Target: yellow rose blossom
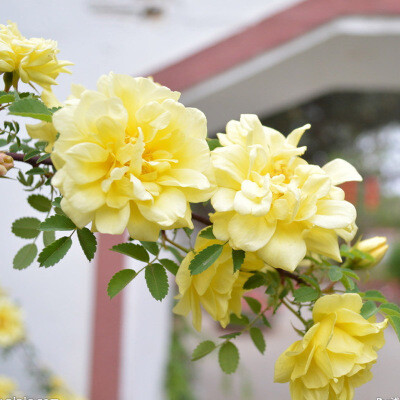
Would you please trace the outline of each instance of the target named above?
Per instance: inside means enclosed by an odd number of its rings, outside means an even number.
[[[216,213],[211,216],[214,234],[219,240],[228,241],[233,248],[254,252],[268,264],[274,267],[293,271],[308,251],[317,253],[341,261],[338,245],[338,235],[348,240],[354,236],[356,231],[355,221],[356,211],[352,204],[344,200],[344,191],[337,186],[346,181],[360,181],[361,177],[354,168],[344,160],[338,159],[331,161],[322,168],[309,164],[300,157],[305,151],[306,147],[297,147],[299,141],[309,125],[295,130],[286,137],[275,130],[263,126],[256,115],[242,115],[240,121],[231,121],[227,124],[226,133],[217,135],[222,146],[212,151],[212,160],[218,189],[211,200]]]
[[[351,267],[356,269],[371,268],[378,264],[382,260],[386,253],[389,247],[387,243],[387,237],[374,237],[359,241],[354,247],[359,250],[372,256],[374,259],[373,261],[366,259],[361,260],[357,259],[352,262]]]
[[[60,135],[55,144],[52,159],[58,170],[52,182],[61,191],[63,198],[61,205],[65,213],[81,228],[93,221],[92,229],[111,234],[121,234],[126,228],[134,239],[153,241],[157,240],[160,229],[170,229],[182,227],[193,227],[189,202],[200,202],[208,200],[214,191],[208,177],[210,166],[210,153],[206,140],[206,119],[203,113],[193,108],[186,108],[178,101],[180,94],[155,83],[150,78],[136,78],[112,73],[98,80],[98,91],[85,90],[78,101],[67,105],[53,115],[53,123]]]
[[[22,312],[20,308],[10,300],[4,297],[0,297],[0,347],[8,347],[13,345],[17,343],[23,339],[25,334]]]
[[[351,400],[354,396],[354,389],[372,379],[371,367],[377,361],[377,351],[385,344],[383,332],[387,325],[387,320],[377,324],[374,316],[366,320],[360,314],[362,299],[357,293],[325,295],[316,302],[313,311],[314,324],[302,339],[292,344],[278,359],[275,366],[275,381],[281,383],[289,382],[292,400]]]
[[[46,152],[50,153],[52,152],[57,135],[57,131],[54,126],[52,122],[42,121],[36,124],[26,124],[27,132],[31,138],[40,140],[48,143],[45,149]],[[64,106],[58,100],[52,91],[47,90],[43,91],[41,96],[42,100],[46,106],[50,108]],[[85,89],[82,85],[73,84],[71,90],[71,94],[68,98],[66,104],[73,102],[79,99],[81,94]]]
[[[16,385],[14,381],[4,376],[0,376],[0,399],[7,399],[14,395],[16,389]]]
[[[13,73],[13,85],[16,86],[19,78],[25,83],[35,83],[46,89],[50,89],[51,85],[57,84],[56,79],[60,73],[70,71],[64,67],[73,64],[67,61],[61,61],[56,58],[59,51],[57,47],[57,42],[40,38],[34,38],[28,39],[21,35],[15,23],[8,22],[8,25],[0,25],[0,74],[5,73]]]
[[[244,284],[251,275],[248,271],[260,270],[264,267],[264,263],[253,254],[247,253],[243,264],[240,271],[233,272],[232,250],[229,245],[225,245],[221,254],[214,264],[200,274],[191,275],[189,268],[189,264],[194,257],[194,252],[190,252],[182,262],[176,276],[176,282],[179,288],[179,293],[176,298],[179,300],[173,311],[177,314],[187,316],[191,311],[193,326],[199,331],[201,330],[202,320],[201,306],[210,314],[213,319],[219,322],[224,329],[229,322],[231,312],[240,317],[241,311],[241,299],[246,290],[242,288]],[[206,239],[198,236],[195,246],[195,251],[198,252],[213,244],[224,244],[218,240]]]

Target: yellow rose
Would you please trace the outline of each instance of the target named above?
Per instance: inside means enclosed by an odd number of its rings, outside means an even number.
[[[28,39],[21,35],[15,23],[8,22],[8,25],[0,25],[0,74],[5,73],[13,73],[13,85],[16,87],[19,78],[25,83],[35,83],[46,89],[50,89],[51,85],[57,84],[55,80],[61,72],[70,73],[65,67],[73,64],[67,61],[59,61],[56,56],[59,52],[56,41],[50,40],[46,40],[42,38],[34,38]]]
[[[309,164],[300,157],[305,151],[307,147],[297,147],[299,140],[309,125],[295,130],[287,137],[270,128],[264,127],[256,115],[242,115],[241,121],[230,121],[227,125],[226,134],[218,134],[222,147],[216,148],[211,155],[218,189],[211,200],[216,213],[210,217],[214,224],[213,233],[219,240],[228,241],[233,248],[254,252],[268,264],[274,267],[293,271],[308,251],[317,253],[341,261],[337,235],[349,240],[356,232],[355,220],[357,212],[352,204],[344,200],[344,191],[336,186],[346,181],[362,180],[355,168],[345,161],[338,159],[331,161],[322,168]]]
[[[0,300],[0,347],[8,347],[13,345],[19,342],[24,338],[25,332],[22,314],[21,309],[10,300],[6,298],[2,297]]]
[[[370,254],[375,260],[371,261],[366,259],[361,260],[357,259],[351,263],[351,267],[357,269],[371,268],[378,264],[382,260],[386,253],[389,247],[387,243],[387,237],[374,237],[369,239],[363,240],[358,242],[354,247],[362,252]]]
[[[65,390],[59,389],[61,390],[54,390],[50,392],[46,395],[49,400],[87,400],[83,397],[77,396]]]
[[[178,101],[180,94],[158,84],[147,78],[136,78],[112,73],[98,80],[98,91],[85,90],[79,100],[68,104],[53,115],[53,123],[60,135],[55,144],[52,159],[58,170],[52,183],[61,190],[63,197],[61,205],[65,213],[81,228],[93,221],[92,229],[111,234],[121,234],[126,228],[134,239],[153,241],[157,240],[160,229],[170,229],[182,227],[192,227],[190,202],[203,202],[211,197],[213,188],[207,176],[210,165],[210,153],[206,140],[206,119],[203,113],[193,108],[186,108]]]
[[[14,395],[16,389],[16,385],[14,381],[4,376],[0,376],[0,399],[5,399],[9,398]]]
[[[241,299],[246,290],[242,288],[244,284],[251,275],[248,271],[260,270],[264,267],[264,263],[253,254],[247,252],[240,271],[233,272],[232,249],[227,245],[225,245],[221,254],[214,264],[202,273],[194,275],[190,275],[189,265],[194,256],[194,252],[190,252],[182,262],[176,276],[176,282],[179,288],[179,293],[176,298],[179,300],[173,311],[177,314],[186,316],[192,311],[192,318],[193,326],[199,331],[201,330],[202,318],[201,306],[210,314],[213,319],[219,322],[224,329],[229,322],[230,314],[234,313],[239,317],[241,313]],[[217,240],[206,239],[198,236],[195,246],[195,251],[198,252],[213,244],[224,244]]]
[[[54,126],[52,122],[42,121],[36,124],[26,124],[27,132],[31,138],[40,140],[48,143],[45,149],[46,152],[51,153],[52,152],[57,135],[57,131]],[[44,90],[41,96],[42,100],[46,106],[50,108],[55,107],[61,107],[64,105],[60,103],[52,91],[48,90]],[[66,104],[73,102],[79,99],[81,94],[86,89],[81,85],[73,84],[71,90],[71,94],[68,98]]]
[[[377,324],[374,317],[367,320],[360,315],[362,300],[359,294],[325,295],[316,302],[313,311],[313,317],[315,325],[311,327],[302,340],[295,342],[280,356],[275,365],[275,381],[280,383],[289,382],[292,400],[351,400],[354,396],[354,389],[372,379],[371,367],[378,360],[376,351],[384,345],[385,341],[383,332],[387,325],[387,320]]]

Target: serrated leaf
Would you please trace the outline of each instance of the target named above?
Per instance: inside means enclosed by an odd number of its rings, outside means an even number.
[[[14,101],[15,97],[13,92],[8,92],[0,91],[0,104],[9,103]]]
[[[316,300],[319,297],[320,293],[319,291],[312,287],[306,286],[302,286],[294,291],[294,298],[296,302],[308,302]]]
[[[344,287],[346,288],[347,292],[351,291],[355,289],[355,284],[353,280],[346,275],[343,275],[343,276],[340,281],[341,281]]]
[[[213,341],[207,340],[202,342],[193,350],[191,361],[196,361],[204,357],[213,351],[216,347],[216,346]]]
[[[230,374],[236,371],[239,361],[239,352],[237,348],[233,343],[228,341],[222,345],[219,351],[219,355],[218,357],[220,366],[223,372]]]
[[[269,328],[271,328],[271,325],[268,320],[265,316],[266,315],[262,315],[262,318],[261,316],[263,324]]]
[[[149,290],[152,295],[156,300],[160,301],[165,298],[168,293],[169,286],[168,282],[168,278],[166,272],[164,268],[161,264],[152,264],[147,266],[145,270],[145,279]]]
[[[7,145],[8,144],[6,139],[0,139],[0,147],[3,147]]]
[[[87,259],[90,261],[93,259],[96,252],[97,246],[97,241],[95,235],[87,228],[83,228],[77,230],[78,239],[82,249]]]
[[[254,344],[261,354],[264,354],[266,347],[266,345],[264,337],[262,332],[259,328],[255,327],[252,327],[250,330],[250,336]]]
[[[336,282],[343,278],[343,273],[339,267],[330,267],[328,271],[329,278],[332,282]]]
[[[62,208],[61,207],[61,203],[62,197],[56,197],[53,201],[52,203],[54,207]]]
[[[382,312],[388,315],[392,315],[399,316],[400,318],[400,308],[397,304],[391,303],[382,303],[379,308],[379,312]]]
[[[56,238],[55,233],[54,231],[43,231],[43,243],[45,247],[49,245],[54,242]]]
[[[9,114],[33,118],[48,122],[52,122],[52,113],[40,100],[33,98],[27,98],[20,100],[16,101],[8,108]]]
[[[387,300],[383,294],[377,290],[370,290],[363,293],[361,293],[362,298],[366,300],[371,300],[377,302],[383,303],[387,303]]]
[[[378,309],[374,301],[368,300],[368,301],[364,303],[360,311],[360,314],[366,319],[368,319],[374,315],[375,315],[378,310]]]
[[[179,266],[173,261],[169,259],[161,259],[160,262],[166,269],[174,275],[176,276],[177,272],[178,272]]]
[[[351,278],[358,280],[360,280],[360,277],[353,271],[351,269],[345,268],[342,267],[341,269],[343,273],[344,274]]]
[[[236,250],[232,249],[233,268],[233,272],[240,270],[245,258],[245,252],[242,250]]]
[[[38,194],[34,194],[29,196],[27,200],[30,205],[36,210],[40,212],[48,212],[51,210],[52,204],[51,206],[51,201],[46,197],[42,195]]]
[[[143,262],[149,262],[149,256],[145,248],[140,245],[131,243],[122,243],[112,247],[111,250],[128,256]]]
[[[265,283],[265,278],[263,275],[259,274],[254,274],[246,281],[243,287],[244,289],[249,290],[257,288],[264,285]]]
[[[319,284],[317,280],[314,277],[307,275],[302,274],[298,276],[305,282],[316,289],[317,290],[319,290]]]
[[[47,153],[43,155],[37,159],[36,163],[40,163],[50,158],[51,156],[51,154],[49,153]]]
[[[400,342],[400,316],[388,315],[389,322],[390,322],[396,333]]]
[[[67,253],[71,247],[72,241],[70,237],[62,237],[43,249],[38,258],[38,262],[40,263],[40,266],[49,267],[54,265],[60,261]]]
[[[46,173],[46,171],[42,168],[38,167],[34,167],[26,172],[26,175],[30,176],[37,175],[42,175]]]
[[[29,217],[24,217],[13,222],[11,231],[17,236],[26,239],[31,239],[36,238],[39,234],[39,228],[40,222],[37,218]]]
[[[213,227],[211,226],[208,227],[202,230],[199,234],[200,237],[208,239],[216,239],[213,233]]]
[[[243,315],[241,315],[240,319],[237,315],[232,313],[230,316],[230,320],[229,324],[236,325],[244,326],[249,324],[249,320],[247,316]]]
[[[43,231],[68,231],[76,229],[76,227],[74,223],[67,217],[63,215],[57,215],[59,214],[48,217],[44,222],[43,222],[39,225],[39,229]]]
[[[38,252],[37,247],[35,244],[28,244],[23,247],[18,251],[13,260],[13,268],[19,270],[25,269],[26,268],[32,264],[36,257]]]
[[[118,293],[128,285],[137,275],[136,271],[135,271],[131,269],[124,269],[113,275],[113,276],[109,282],[107,289],[108,296],[111,298],[115,297]]]
[[[216,244],[209,246],[204,249],[196,254],[192,260],[189,265],[189,269],[192,275],[197,275],[206,270],[218,259],[221,254],[223,250],[223,245]]]
[[[36,156],[41,153],[40,152],[40,151],[36,149],[32,150],[25,154],[23,158],[24,161],[27,161],[35,156]]]
[[[149,252],[154,255],[158,255],[159,251],[159,248],[156,242],[140,241],[140,242],[145,249]]]
[[[251,297],[246,296],[242,297],[244,298],[246,302],[249,306],[251,310],[252,310],[254,314],[258,314],[261,310],[261,305],[259,301]]]
[[[233,339],[241,335],[243,333],[239,331],[240,332],[234,332],[226,334],[219,336],[220,338],[225,339]]]

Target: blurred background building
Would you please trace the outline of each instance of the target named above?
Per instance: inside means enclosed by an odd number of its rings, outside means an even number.
[[[72,0],[65,2],[20,0],[0,4],[2,23],[8,19],[17,22],[24,35],[52,38],[59,42],[60,58],[74,61],[73,75],[61,77],[55,91],[60,99],[67,98],[72,81],[93,89],[99,76],[110,71],[135,75],[152,75],[157,81],[183,93],[182,102],[200,108],[207,116],[210,136],[223,129],[227,121],[239,118],[241,113],[257,113],[266,124],[285,133],[309,121],[313,127],[303,140],[309,148],[309,160],[320,165],[338,156],[351,161],[366,178],[363,183],[345,186],[349,200],[358,206],[360,231],[366,237],[378,234],[388,236],[392,248],[383,264],[371,273],[370,281],[379,286],[392,301],[400,302],[400,5],[399,0],[256,0],[204,1],[184,0]],[[262,358],[245,338],[240,341],[242,367],[235,378],[221,376],[214,358],[193,364],[187,363],[187,354],[200,338],[181,320],[173,320],[171,312],[172,297],[160,304],[150,298],[143,281],[137,280],[111,303],[105,295],[107,282],[116,270],[131,261],[106,254],[114,239],[102,236],[100,256],[89,266],[78,246],[56,267],[46,270],[33,267],[24,271],[12,271],[12,258],[22,244],[8,233],[15,218],[32,214],[25,200],[26,195],[19,186],[5,183],[2,187],[1,230],[1,284],[12,292],[25,310],[29,331],[45,363],[55,369],[75,391],[96,400],[177,400],[289,398],[288,386],[273,383],[273,366],[277,356],[294,340],[288,316],[284,314],[275,317],[273,328],[266,331],[267,355]],[[400,395],[397,366],[400,350],[395,334],[388,328],[386,336],[388,342],[373,370],[376,379],[357,391],[356,399],[390,398]],[[0,361],[0,373],[6,372],[26,381],[17,361]],[[210,323],[205,335],[218,333],[215,325]]]

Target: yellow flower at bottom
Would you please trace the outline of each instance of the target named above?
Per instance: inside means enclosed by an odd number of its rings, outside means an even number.
[[[377,360],[377,350],[383,347],[385,342],[383,332],[387,325],[387,320],[377,324],[374,317],[367,320],[360,315],[362,300],[358,294],[349,293],[341,295],[337,294],[324,296],[316,302],[313,311],[314,324],[302,339],[292,344],[278,359],[275,366],[275,381],[280,383],[289,382],[292,400],[351,400],[354,396],[354,389],[372,379],[371,367]]]
[[[7,298],[0,298],[0,347],[7,347],[11,346],[15,344],[23,339],[25,333],[21,309]]]
[[[225,244],[221,255],[208,269],[201,273],[196,275],[191,275],[189,268],[190,263],[194,257],[194,252],[188,253],[181,265],[176,276],[176,282],[179,288],[178,302],[173,311],[177,314],[186,316],[192,311],[192,318],[193,326],[199,331],[201,330],[202,318],[201,306],[210,314],[213,319],[219,322],[224,329],[229,322],[230,314],[234,313],[239,317],[241,313],[241,299],[246,290],[242,288],[244,284],[251,275],[248,271],[261,270],[264,266],[264,262],[251,253],[247,253],[243,264],[240,271],[233,272],[232,248]],[[198,252],[213,244],[223,244],[223,242],[203,238],[199,236],[196,241],[195,247],[195,251]]]
[[[14,381],[4,376],[0,376],[0,399],[6,399],[11,397],[14,393],[16,389],[16,385]]]

